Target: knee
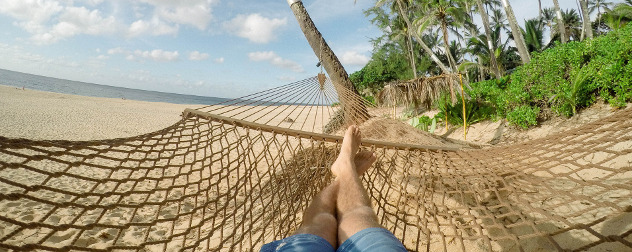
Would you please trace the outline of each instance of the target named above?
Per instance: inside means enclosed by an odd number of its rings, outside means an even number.
[[[315,222],[313,223],[321,226],[334,226],[334,227],[338,225],[338,221],[336,217],[332,214],[328,213],[323,213],[316,215],[313,221]]]
[[[339,213],[340,217],[340,219],[349,218],[359,218],[377,221],[377,217],[374,211],[371,207],[367,206],[361,206],[363,207],[358,207],[350,211],[345,212],[343,213]]]
[[[339,223],[346,223],[344,224],[353,223],[363,223],[362,226],[380,227],[379,222],[377,216],[374,211],[371,207],[360,207],[350,211],[339,215]]]
[[[313,233],[309,231],[326,229],[328,227],[337,227],[338,223],[336,216],[328,213],[321,213],[314,216],[310,219],[303,220],[302,226],[298,230],[308,233]]]

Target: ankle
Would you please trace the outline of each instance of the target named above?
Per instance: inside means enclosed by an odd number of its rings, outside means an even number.
[[[347,169],[341,169],[339,173],[340,173],[339,176],[341,180],[354,179],[359,177],[358,173],[357,172],[353,166],[347,166]]]

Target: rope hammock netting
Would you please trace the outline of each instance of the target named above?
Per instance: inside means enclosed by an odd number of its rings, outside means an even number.
[[[0,137],[0,248],[12,250],[153,251],[255,251],[265,243],[287,236],[300,225],[302,213],[310,199],[332,180],[329,167],[337,155],[341,138],[337,132],[346,125],[366,120],[367,114],[352,114],[350,109],[363,103],[363,99],[351,92],[338,95],[329,79],[322,86],[316,77],[220,104],[184,112],[182,121],[162,130],[137,137],[95,141],[40,141]],[[620,111],[609,117],[562,134],[514,145],[479,149],[420,133],[403,123],[385,118],[378,108],[368,108],[370,119],[361,125],[364,139],[362,146],[375,152],[378,160],[363,177],[381,223],[398,237],[410,251],[607,250],[619,251],[632,249],[632,109]],[[338,97],[346,97],[340,106]]]

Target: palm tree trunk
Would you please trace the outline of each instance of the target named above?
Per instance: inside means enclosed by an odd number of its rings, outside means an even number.
[[[587,1],[585,0],[579,0],[580,3],[581,11],[583,18],[583,26],[584,32],[589,39],[592,39],[593,37],[592,22],[591,24],[590,18],[588,14],[588,8]]]
[[[600,30],[602,21],[601,18],[600,5],[598,5],[597,8],[597,19],[598,23],[596,31],[598,36],[601,35],[601,31]]]
[[[408,39],[409,48],[411,63],[414,79],[418,79],[416,64],[415,56],[414,51],[413,43],[412,38],[410,35],[410,29],[408,29],[408,33],[409,33],[407,37]]]
[[[444,73],[451,73],[450,69],[447,68],[424,42],[418,32],[414,32],[414,34],[422,48],[431,58],[439,67]],[[404,10],[403,9],[401,2],[401,0],[394,0],[398,2],[397,3],[400,13],[405,21],[409,30],[414,29],[413,26],[408,18],[408,16]]]
[[[543,13],[542,9],[542,5],[541,0],[538,0],[539,8],[539,17],[538,15],[539,20],[542,20]]]
[[[317,57],[320,57],[323,66],[330,77],[338,94],[340,103],[344,110],[344,117],[345,123],[349,124],[353,123],[358,124],[363,122],[369,119],[369,115],[366,107],[361,99],[353,99],[353,95],[344,95],[353,92],[359,96],[358,92],[355,88],[350,80],[346,71],[334,53],[328,45],[316,27],[300,0],[287,0],[307,40]]]
[[[502,0],[503,5],[511,28],[515,43],[522,61],[524,65],[530,62],[530,56],[526,46],[522,32],[517,22],[513,11],[510,4],[509,4],[508,0]]]
[[[443,33],[443,37],[446,53],[449,63],[451,67],[454,72],[457,72],[457,69],[456,62],[450,50],[449,40],[448,36],[449,36],[447,28],[447,24],[444,18],[441,23],[441,28]]]
[[[478,80],[479,82],[484,80],[484,70],[482,66],[482,61],[481,56],[477,56],[477,59],[479,67],[479,73]]]
[[[560,33],[561,37],[562,43],[566,43],[568,40],[568,38],[566,34],[566,30],[562,15],[558,0],[553,0],[555,8],[556,14],[558,21],[558,29]]]
[[[497,79],[501,79],[502,75],[499,70],[497,62],[495,55],[495,49],[493,41],[492,41],[490,24],[489,22],[489,18],[481,0],[477,0],[477,3],[482,20],[484,25],[490,56],[491,67]]]

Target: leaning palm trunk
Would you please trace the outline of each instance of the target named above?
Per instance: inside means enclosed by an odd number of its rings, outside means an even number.
[[[530,56],[526,46],[522,32],[517,22],[513,11],[510,4],[509,4],[508,0],[502,0],[503,5],[507,15],[507,18],[509,22],[514,39],[517,48],[523,64],[527,64],[530,60]]]
[[[418,41],[418,42],[424,50],[439,67],[444,73],[451,73],[451,72],[438,58],[434,53],[424,42],[421,37],[419,33],[415,30],[414,34]],[[398,2],[397,3],[400,13],[405,21],[409,30],[414,28],[413,27],[409,19],[402,6],[401,1],[402,0],[394,0]]]
[[[558,30],[559,30],[562,42],[562,43],[566,43],[568,40],[567,33],[566,35],[566,30],[561,11],[558,0],[553,0],[555,8],[556,14],[558,21]]]
[[[307,40],[314,52],[329,75],[339,96],[339,100],[343,108],[344,114],[344,120],[346,124],[359,124],[369,119],[369,115],[363,100],[359,99],[352,99],[349,97],[360,97],[355,95],[348,95],[351,93],[359,94],[349,79],[348,75],[341,63],[328,45],[316,27],[302,4],[301,0],[287,0]]]
[[[444,47],[446,51],[445,53],[446,53],[450,66],[455,73],[457,70],[456,62],[450,50],[449,44],[449,40],[448,36],[449,36],[447,29],[447,24],[445,20],[445,19],[441,21],[441,28],[443,33]]]
[[[489,18],[482,2],[482,0],[477,0],[477,3],[482,20],[484,25],[488,47],[490,55],[491,68],[497,78],[500,79],[502,76],[499,69],[495,54],[495,49],[493,41],[492,41],[490,24],[489,22]]]
[[[417,70],[415,56],[414,50],[412,37],[410,35],[410,29],[408,29],[408,37],[407,35],[409,48],[410,55],[411,65],[413,73],[414,78],[417,78]]]
[[[587,1],[585,0],[579,0],[583,19],[583,33],[590,39],[594,38],[593,37],[592,22],[591,24],[590,18],[588,12],[588,8]]]

